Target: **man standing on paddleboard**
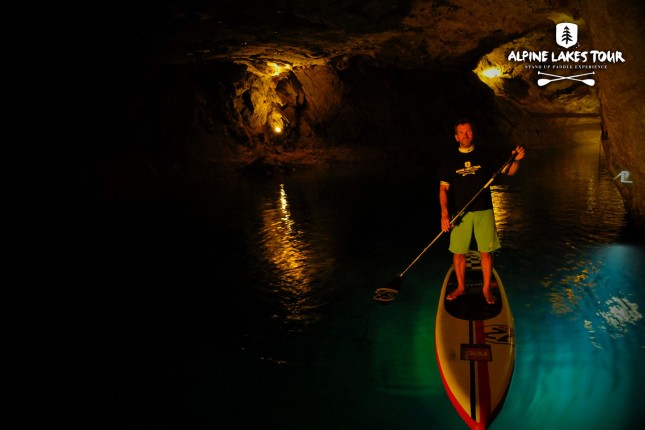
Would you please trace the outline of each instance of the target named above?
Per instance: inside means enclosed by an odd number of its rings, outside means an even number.
[[[441,208],[441,223],[442,231],[447,232],[451,230],[449,250],[453,253],[453,262],[458,282],[458,288],[446,296],[446,300],[454,300],[465,292],[465,279],[466,261],[465,254],[469,251],[472,235],[474,233],[481,259],[483,278],[483,293],[488,303],[493,304],[496,298],[490,291],[490,282],[493,263],[492,252],[501,247],[496,229],[491,193],[486,183],[498,167],[494,157],[482,148],[475,148],[473,126],[469,119],[461,119],[454,125],[455,139],[459,145],[457,151],[452,152],[443,161],[439,169],[438,178],[440,182],[439,197]],[[510,176],[516,173],[525,154],[524,148],[518,145],[513,152],[515,158],[502,169],[502,173]],[[449,205],[451,196],[454,209],[466,209],[462,216],[451,224]],[[483,190],[474,201],[470,201],[482,190]]]

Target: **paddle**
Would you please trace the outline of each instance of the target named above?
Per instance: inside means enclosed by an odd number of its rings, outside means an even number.
[[[373,299],[382,303],[389,303],[395,299],[402,284],[404,275],[425,253],[443,234],[445,232],[442,230],[423,250],[408,266],[405,270],[387,283],[385,287],[377,288],[374,293]],[[505,170],[506,166],[510,164],[514,159],[516,154],[514,152],[509,159],[497,170],[489,180],[471,199],[452,219],[450,222],[451,227],[464,214],[466,210],[494,180],[498,174]]]
[[[596,73],[594,72],[586,73],[578,75],[566,76],[554,75],[538,71],[538,75],[542,75],[551,76],[551,79],[547,78],[538,79],[537,83],[539,87],[540,86],[544,86],[552,82],[563,80],[570,80],[575,81],[582,82],[589,86],[595,86],[595,80],[590,78],[584,79],[578,79],[579,77],[588,75]]]

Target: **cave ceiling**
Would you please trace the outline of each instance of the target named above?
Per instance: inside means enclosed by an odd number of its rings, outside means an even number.
[[[500,67],[504,81],[485,82],[500,96],[533,113],[558,114],[568,113],[598,115],[599,102],[594,93],[584,86],[572,81],[559,83],[546,89],[537,87],[532,81],[535,72],[505,61],[507,53],[514,49],[555,49],[552,35],[554,22],[575,22],[585,29],[578,1],[547,1],[507,2],[502,0],[472,1],[466,0],[412,1],[383,0],[379,1],[343,0],[337,2],[245,1],[203,2],[193,9],[183,8],[174,10],[173,17],[181,27],[158,53],[158,60],[167,63],[225,61],[242,65],[254,74],[270,74],[272,65],[286,65],[291,68],[303,68],[324,65],[340,70],[347,68],[352,58],[363,57],[380,67],[400,69],[427,69],[436,71],[475,70],[480,74],[487,67]],[[588,33],[581,31],[581,39]]]
[[[541,28],[548,28],[556,14],[576,14],[576,8],[556,10],[549,1],[521,2],[511,3],[499,0],[481,1],[404,1],[388,0],[376,1],[343,0],[336,2],[291,2],[287,1],[267,2],[219,2],[213,6],[205,2],[199,10],[178,10],[174,17],[185,24],[160,55],[164,62],[179,62],[220,60],[254,64],[258,62],[277,61],[287,62],[296,67],[325,63],[341,67],[350,58],[357,55],[367,56],[385,65],[401,68],[454,68],[474,66],[481,56],[495,47],[531,33]]]
[[[554,49],[553,26],[555,22],[574,22],[585,28],[579,0],[537,0],[514,2],[499,0],[375,0],[303,1],[281,0],[267,1],[249,0],[243,1],[175,0],[160,3],[147,1],[121,8],[113,6],[99,7],[82,20],[79,28],[105,42],[85,49],[101,51],[95,55],[147,59],[164,64],[179,64],[221,62],[235,63],[258,75],[271,75],[275,66],[301,69],[324,65],[342,71],[357,57],[365,58],[377,67],[441,71],[477,70],[479,76],[486,67],[499,67],[505,80],[494,82],[483,79],[496,93],[529,111],[548,113],[570,113],[573,99],[577,114],[598,114],[598,101],[593,92],[573,81],[559,83],[546,89],[538,89],[534,82],[534,72],[504,60],[511,49]],[[581,30],[581,39],[589,33]]]

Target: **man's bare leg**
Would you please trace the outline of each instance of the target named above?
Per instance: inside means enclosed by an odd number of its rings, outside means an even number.
[[[458,283],[458,288],[446,296],[446,300],[454,300],[465,292],[465,279],[466,259],[465,254],[453,254],[453,260],[454,268]]]
[[[488,304],[494,304],[496,300],[495,296],[490,292],[490,282],[492,273],[493,261],[493,257],[491,253],[485,252],[480,252],[481,258],[482,269],[483,279],[483,293],[486,300]]]

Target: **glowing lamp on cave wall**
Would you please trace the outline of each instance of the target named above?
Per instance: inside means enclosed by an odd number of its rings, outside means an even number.
[[[490,79],[495,78],[501,76],[501,72],[499,68],[497,67],[491,67],[482,71],[482,75],[485,77]]]
[[[503,65],[496,64],[485,58],[480,61],[480,65],[474,70],[481,81],[494,91],[497,96],[503,93],[502,86],[503,88],[503,82],[506,75],[503,70]]]
[[[291,69],[291,65],[289,64],[280,64],[273,62],[267,62],[267,64],[271,70],[270,75],[273,76],[277,76],[286,71],[292,70]]]
[[[285,127],[285,120],[280,113],[274,110],[270,114],[268,122],[269,127],[277,134],[281,134]]]

